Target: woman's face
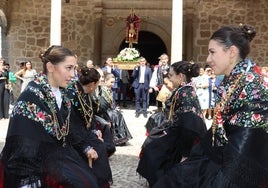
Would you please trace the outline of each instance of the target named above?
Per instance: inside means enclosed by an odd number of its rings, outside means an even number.
[[[105,83],[106,87],[111,88],[112,88],[113,84],[114,86],[115,78],[111,78],[107,80],[105,80]]]
[[[104,82],[104,74],[102,70],[103,69],[98,68],[97,71],[99,72],[100,76],[99,85],[102,85]]]
[[[207,58],[207,62],[209,65],[213,70],[216,75],[229,75],[234,66],[236,62],[233,62],[231,61],[232,57],[230,49],[227,49],[221,44],[217,41],[215,40],[210,40],[209,44],[208,49],[209,54]]]
[[[27,69],[32,69],[32,64],[29,62],[28,61],[25,65]]]
[[[200,68],[199,70],[199,74],[201,77],[204,73],[205,72],[203,68]]]
[[[90,94],[97,89],[98,85],[99,85],[99,81],[97,82],[92,82],[88,84],[83,86],[84,93],[89,94]]]
[[[48,73],[49,84],[54,87],[67,87],[71,80],[72,79],[74,78],[75,67],[77,63],[77,59],[75,57],[71,56],[66,56],[65,61],[59,63],[55,65],[50,64],[51,68],[50,66]]]
[[[182,74],[180,73],[181,74],[176,74],[176,73],[171,66],[169,73],[169,78],[172,83],[173,88],[175,88],[179,86],[181,84],[182,80]]]

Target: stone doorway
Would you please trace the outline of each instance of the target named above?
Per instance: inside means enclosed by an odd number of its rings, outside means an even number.
[[[147,59],[147,63],[148,61],[151,65],[155,65],[158,64],[158,57],[163,53],[167,53],[167,49],[164,43],[160,37],[155,34],[151,32],[145,31],[140,31],[139,34],[139,43],[137,44],[133,44],[133,47],[139,50],[140,54]],[[128,47],[128,44],[123,41],[122,40],[119,51],[125,48],[126,47]]]

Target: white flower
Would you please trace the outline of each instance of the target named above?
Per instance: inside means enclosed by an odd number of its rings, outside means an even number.
[[[140,55],[140,53],[134,48],[124,48],[124,49],[120,51],[119,55],[117,56],[117,60],[120,61],[137,61]]]

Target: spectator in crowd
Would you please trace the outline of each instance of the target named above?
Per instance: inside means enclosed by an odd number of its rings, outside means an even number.
[[[137,117],[138,118],[141,112],[140,100],[141,98],[142,104],[142,112],[144,117],[147,118],[147,102],[149,90],[149,84],[151,79],[152,73],[151,69],[150,68],[146,66],[146,59],[143,57],[141,57],[139,61],[139,63],[134,69],[132,73],[133,80],[132,85],[133,89],[134,87],[135,99],[135,117]]]
[[[94,65],[92,60],[88,60],[86,64],[87,67],[90,68],[94,68]]]
[[[127,94],[127,90],[129,87],[129,82],[130,78],[128,70],[120,70],[120,74],[119,78],[120,76],[119,86],[118,99],[118,103],[120,107],[121,99],[122,97],[123,107],[127,107],[126,102],[127,98],[126,100]]]
[[[221,81],[215,74],[212,70],[209,78],[209,108],[207,114],[208,112],[208,118],[206,119],[211,120],[214,114],[214,111],[216,99],[216,93]]]
[[[25,63],[25,65],[24,69],[22,69],[15,73],[15,76],[22,81],[21,90],[21,92],[25,89],[29,82],[33,80],[35,75],[36,75],[36,70],[32,68],[32,64],[31,61],[27,60]]]
[[[9,118],[9,113],[10,95],[10,88],[11,90],[9,83],[9,73],[7,69],[6,68],[6,62],[4,59],[0,59],[0,119],[5,119]]]
[[[201,107],[204,117],[205,118],[206,118],[206,114],[209,107],[209,77],[205,72],[204,68],[200,68],[200,72],[199,76],[193,79],[194,84],[195,84],[197,96],[198,96],[199,104],[200,102]]]
[[[163,85],[164,81],[164,76],[168,74],[170,66],[169,65],[169,58],[167,54],[162,54],[159,58],[159,65],[154,69],[150,82],[150,87],[149,91],[151,94],[154,90],[155,92],[155,96],[157,96]],[[160,111],[162,106],[162,102],[156,99],[156,104],[158,108],[158,111]]]

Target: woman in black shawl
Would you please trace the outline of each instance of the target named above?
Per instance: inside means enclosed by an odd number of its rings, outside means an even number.
[[[5,145],[1,154],[2,170],[1,182],[4,182],[4,187],[68,187],[66,188],[87,187],[98,188],[96,179],[88,165],[79,155],[70,143],[70,124],[71,104],[70,100],[66,95],[66,88],[70,82],[74,77],[74,69],[77,62],[77,58],[75,54],[68,49],[60,46],[52,46],[45,51],[40,53],[43,64],[43,73],[36,76],[34,80],[29,83],[26,89],[22,92],[17,101],[12,112],[7,133]],[[91,150],[87,154],[90,158],[97,159],[97,151]]]
[[[110,123],[111,130],[112,132],[113,140],[116,146],[122,145],[129,141],[129,140],[133,138],[127,126],[122,113],[118,110],[112,108],[112,87],[114,83],[115,79],[114,75],[110,73],[106,73],[104,80],[104,83],[99,90],[98,97],[95,101],[98,101],[99,107],[97,114],[108,122]]]
[[[82,67],[79,76],[79,80],[72,84],[69,88],[69,97],[72,103],[71,124],[71,137],[73,138],[72,143],[79,152],[82,157],[88,162],[88,157],[85,155],[86,151],[92,148],[97,151],[98,157],[97,159],[92,161],[92,169],[98,180],[100,188],[109,188],[112,181],[112,176],[111,169],[109,164],[105,141],[109,135],[112,140],[112,136],[108,126],[106,127],[108,132],[105,131],[104,128],[98,129],[97,123],[94,116],[93,106],[93,102],[90,95],[95,91],[99,84],[100,76],[99,72],[95,68]]]
[[[136,171],[142,176],[147,179],[151,187],[160,178],[175,164],[180,162],[188,157],[193,146],[198,143],[201,138],[205,135],[206,127],[196,93],[191,81],[191,79],[199,74],[199,66],[194,63],[186,61],[181,61],[172,64],[170,69],[169,76],[174,88],[176,88],[172,93],[170,97],[165,104],[165,119],[170,121],[163,121],[161,125],[152,129],[144,143],[140,155],[140,160]]]
[[[255,29],[251,26],[242,24],[238,26],[225,26],[215,31],[210,39],[208,50],[209,54],[207,60],[208,63],[214,71],[216,75],[225,75],[217,92],[217,101],[212,126],[200,144],[194,147],[188,159],[181,163],[177,164],[156,183],[154,187],[159,188],[165,187],[174,188],[182,187],[187,188],[197,187],[208,188],[268,188],[268,182],[268,91],[267,93],[268,84],[263,77],[259,68],[247,56],[250,51],[250,41],[255,37],[256,33]]]

